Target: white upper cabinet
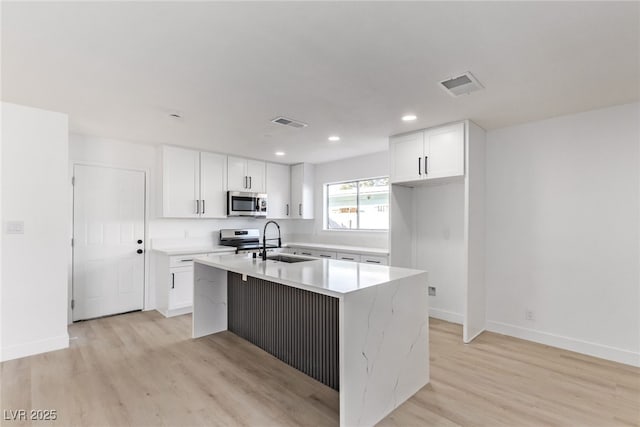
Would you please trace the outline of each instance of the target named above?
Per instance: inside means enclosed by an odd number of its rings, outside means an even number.
[[[390,159],[391,161],[390,170],[391,183],[411,181],[422,179],[424,170],[422,162],[422,158],[424,153],[424,131],[411,134],[391,138],[390,142]]]
[[[265,193],[265,175],[266,171],[265,162],[237,157],[232,156],[228,156],[228,191],[235,191],[248,192]]]
[[[313,193],[314,179],[314,171],[313,164],[303,163],[291,166],[291,218],[302,219],[314,219]]]
[[[226,207],[227,199],[226,195],[227,181],[227,156],[213,153],[200,152],[200,196],[201,200],[200,213],[200,217],[211,218],[221,218],[226,217]]]
[[[266,189],[266,184],[265,186],[266,178],[265,179],[266,171],[266,163],[263,161],[247,160],[247,175],[249,179],[249,191],[259,193],[264,193]]]
[[[462,122],[390,138],[390,177],[392,183],[414,182],[416,181],[458,176],[464,175],[464,158],[465,124]]]
[[[284,165],[272,163],[266,163],[266,192],[268,197],[267,208],[267,218],[278,219],[283,219],[290,218],[291,210],[291,169],[288,165]]]
[[[168,146],[162,146],[162,216],[177,218],[197,218],[201,217],[218,218],[226,216],[226,196],[227,160],[225,155],[204,152]]]
[[[175,217],[180,218],[199,217],[199,211],[198,206],[200,198],[199,194],[200,190],[199,185],[200,181],[199,166],[199,152],[192,150],[174,147],[162,146],[162,212],[164,217]]]
[[[228,181],[228,191],[248,191],[248,182],[246,172],[246,165],[247,159],[229,156],[227,162],[228,167],[227,171]]]
[[[464,176],[464,122],[436,128],[425,131],[424,141],[426,165],[425,168],[425,175],[427,179],[457,176]]]

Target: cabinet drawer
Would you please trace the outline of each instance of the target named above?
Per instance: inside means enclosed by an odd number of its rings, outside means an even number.
[[[388,263],[388,257],[382,256],[378,256],[362,255],[361,261],[362,263],[366,263],[382,265],[387,265]]]
[[[326,251],[312,251],[316,254],[312,255],[315,256],[319,258],[326,258],[335,259],[338,257],[337,256],[336,252]]]
[[[180,267],[193,267],[193,259],[196,257],[206,255],[204,254],[190,254],[186,255],[176,256],[171,256],[169,262],[169,268]]]
[[[357,254],[349,253],[337,253],[337,259],[342,260],[356,262],[361,262],[361,255]]]
[[[315,251],[309,249],[301,248],[295,248],[293,254],[309,256],[317,256]]]

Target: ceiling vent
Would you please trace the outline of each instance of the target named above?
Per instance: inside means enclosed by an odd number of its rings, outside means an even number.
[[[295,128],[304,128],[308,126],[308,124],[302,122],[287,118],[283,117],[278,117],[276,118],[271,120],[271,122],[278,124]]]
[[[484,88],[480,82],[470,73],[472,72],[467,72],[462,75],[441,81],[440,83],[445,90],[452,96],[455,97],[473,92]]]

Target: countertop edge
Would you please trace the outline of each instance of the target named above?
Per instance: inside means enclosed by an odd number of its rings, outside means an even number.
[[[356,293],[362,290],[368,289],[373,287],[385,285],[407,277],[415,276],[427,273],[426,271],[406,268],[385,266],[374,266],[380,268],[397,269],[407,271],[406,275],[373,285],[355,289],[343,291],[337,291],[314,285],[302,283],[284,278],[271,276],[260,272],[238,266],[234,266],[212,260],[205,257],[196,257],[193,262],[203,265],[250,276],[256,278],[297,288],[338,298],[342,298],[347,295]],[[345,261],[330,259],[316,259],[308,262],[322,263],[329,262],[335,262],[356,264],[349,261]]]
[[[235,248],[222,246],[212,246],[208,247],[203,247],[181,248],[168,248],[164,249],[158,248],[153,248],[150,250],[159,253],[170,256],[181,255],[186,255],[191,254],[198,255],[208,253],[235,253]]]

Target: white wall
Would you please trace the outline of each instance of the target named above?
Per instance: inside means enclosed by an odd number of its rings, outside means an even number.
[[[640,365],[640,230],[640,179],[639,174],[640,104],[635,103],[583,113],[487,132],[486,263],[489,329],[496,331],[624,362]],[[525,309],[533,312],[535,320],[525,320]]]
[[[429,286],[436,287],[436,296],[429,297],[430,316],[458,323],[463,323],[463,318],[467,281],[465,226],[465,184],[463,179],[439,185],[431,185],[413,188],[413,193],[415,208],[415,268],[429,271]]]
[[[357,157],[315,165],[314,202],[314,220],[301,225],[300,234],[296,236],[296,240],[327,243],[388,248],[388,233],[383,231],[329,231],[323,229],[324,191],[324,184],[358,179],[388,176],[389,167],[388,152],[384,151]]]
[[[3,227],[2,248],[2,359],[6,360],[67,347],[69,340],[67,331],[67,258],[70,251],[70,223],[68,167],[68,122],[67,115],[6,103],[2,103],[2,223]],[[24,234],[6,234],[6,221],[24,221]]]
[[[156,146],[119,140],[72,134],[69,141],[69,176],[71,176],[73,164],[79,163],[139,170],[145,171],[147,178],[147,226],[145,244],[147,251],[151,241],[163,239],[210,238],[212,243],[218,243],[218,229],[248,227],[262,229],[266,220],[262,219],[172,219],[159,218],[159,175]],[[293,235],[307,234],[311,227],[312,221],[292,220],[278,220],[285,241]],[[149,255],[145,259],[146,264],[145,285],[145,309],[153,309],[155,305],[155,292]],[[71,295],[71,279],[69,275],[69,295]],[[67,262],[71,265],[70,257]]]

